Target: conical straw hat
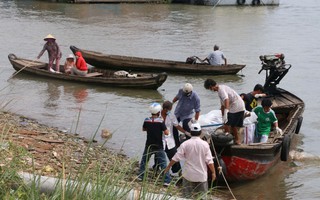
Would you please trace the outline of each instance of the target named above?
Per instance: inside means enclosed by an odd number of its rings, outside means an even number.
[[[55,40],[54,36],[50,34],[49,34],[43,39],[46,41],[49,39],[54,39]]]

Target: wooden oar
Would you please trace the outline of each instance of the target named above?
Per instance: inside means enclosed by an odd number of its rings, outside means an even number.
[[[22,68],[13,74],[13,75],[9,77],[7,81],[8,81],[22,71],[26,68],[31,66],[31,64],[36,64],[34,63],[36,62],[32,61],[30,63],[26,65]]]

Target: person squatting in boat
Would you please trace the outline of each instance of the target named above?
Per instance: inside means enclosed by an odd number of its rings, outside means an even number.
[[[88,68],[85,60],[82,55],[82,53],[78,51],[78,52],[75,53],[77,60],[76,58],[76,63],[74,67],[71,68],[71,74],[73,75],[86,76],[88,72]]]
[[[222,51],[219,50],[219,46],[218,45],[214,45],[213,50],[214,51],[210,53],[205,59],[201,60],[203,62],[207,62],[211,65],[216,65],[214,66],[222,65],[223,60],[224,61],[224,65],[227,65],[227,59]]]
[[[64,66],[65,73],[70,74],[71,74],[71,70],[74,66],[75,68],[75,58],[73,54],[69,54],[69,55],[66,59]]]

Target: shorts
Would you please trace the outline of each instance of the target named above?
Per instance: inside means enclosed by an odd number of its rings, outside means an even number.
[[[244,111],[242,111],[235,113],[231,113],[229,112],[227,117],[228,119],[227,123],[225,124],[228,125],[232,127],[242,127],[243,125],[244,115]]]

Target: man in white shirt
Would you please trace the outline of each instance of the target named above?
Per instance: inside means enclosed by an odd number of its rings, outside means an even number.
[[[224,65],[227,65],[227,61],[226,57],[225,57],[223,52],[219,50],[219,46],[218,45],[214,45],[213,50],[215,51],[211,52],[204,60],[201,61],[203,62],[207,61],[210,65],[219,66],[217,65],[222,65],[223,60],[224,61]]]
[[[194,193],[197,195],[201,195],[202,198],[206,199],[206,194],[208,190],[208,181],[207,183],[208,176],[207,167],[209,167],[211,174],[212,180],[216,180],[216,174],[213,162],[212,154],[208,143],[200,138],[201,132],[201,127],[199,123],[195,123],[190,125],[191,135],[192,137],[181,144],[176,153],[165,170],[165,173],[169,171],[171,167],[177,162],[184,160],[184,164],[182,170],[182,175],[183,193],[186,198],[191,198]]]
[[[186,131],[180,126],[178,121],[175,115],[171,112],[173,104],[169,101],[165,101],[162,106],[163,108],[161,112],[161,115],[164,121],[166,126],[168,129],[170,133],[169,135],[164,135],[163,133],[163,137],[164,149],[166,153],[170,161],[177,151],[177,148],[173,134],[174,132],[174,128],[181,132],[189,137],[191,137],[190,133]],[[181,169],[180,163],[178,162],[172,166],[172,175],[178,175],[178,174]]]
[[[238,128],[242,127],[244,118],[245,106],[243,101],[239,94],[235,91],[229,87],[225,85],[218,85],[215,81],[211,79],[207,79],[204,84],[205,88],[212,91],[217,92],[220,99],[222,116],[223,116],[223,121],[225,125],[225,130],[226,134],[230,133],[230,126],[235,140],[234,144],[241,144],[238,132]]]

